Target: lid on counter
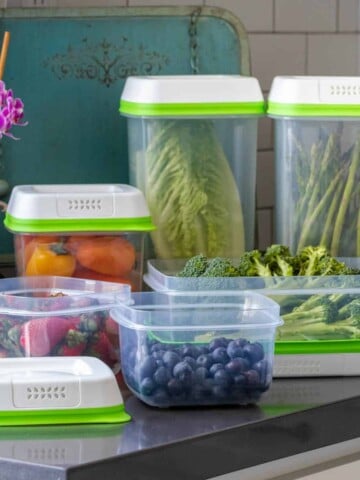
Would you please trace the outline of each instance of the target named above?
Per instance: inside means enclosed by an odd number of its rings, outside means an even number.
[[[173,76],[149,76],[127,77],[121,98],[119,111],[124,115],[131,116],[179,117],[208,116],[260,115],[265,113],[265,103],[259,83],[256,78],[237,75],[175,75]]]
[[[154,228],[143,193],[135,187],[122,184],[70,184],[66,185],[31,185],[17,186],[12,190],[5,217],[4,224],[9,231],[16,233],[77,232],[150,231]]]
[[[360,115],[360,77],[326,76],[276,76],[272,83],[268,99],[268,104],[267,113],[271,116],[275,116],[314,117],[318,116],[337,117],[356,117]]]

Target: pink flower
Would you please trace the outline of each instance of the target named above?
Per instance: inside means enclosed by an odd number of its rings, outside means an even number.
[[[23,117],[24,111],[24,104],[20,98],[14,98],[12,89],[6,90],[6,86],[4,82],[0,79],[0,140],[4,135],[17,140],[18,138],[15,137],[9,132],[13,125],[24,126],[29,122],[20,123]]]

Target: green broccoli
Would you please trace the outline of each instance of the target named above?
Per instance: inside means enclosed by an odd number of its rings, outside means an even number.
[[[268,247],[265,252],[263,257],[263,261],[270,269],[273,275],[286,276],[293,276],[294,272],[292,262],[292,256],[289,248],[286,246],[278,244],[275,244]]]
[[[360,299],[357,298],[346,304],[342,307],[339,309],[338,313],[339,319],[343,320],[350,317],[353,318],[360,318]]]
[[[249,277],[258,276],[272,276],[269,266],[264,264],[261,252],[256,249],[246,252],[241,256],[239,261],[237,270],[239,276],[251,276]]]
[[[182,270],[176,276],[183,277],[200,277],[205,271],[208,265],[208,260],[206,256],[200,254],[190,258],[186,263]]]
[[[203,277],[230,277],[239,276],[237,268],[233,265],[229,259],[218,257],[208,260],[207,266],[205,270],[202,274]]]
[[[306,246],[298,253],[298,257],[301,264],[299,275],[306,276],[314,276],[321,275],[320,268],[319,266],[321,261],[329,257],[329,252],[325,247],[321,246]]]
[[[298,307],[291,312],[282,316],[283,320],[288,324],[299,323],[303,324],[308,323],[323,322],[328,324],[335,322],[338,318],[338,314],[337,309],[333,303],[326,297],[319,296],[320,300],[316,302],[314,306],[313,306],[307,310],[303,310]]]

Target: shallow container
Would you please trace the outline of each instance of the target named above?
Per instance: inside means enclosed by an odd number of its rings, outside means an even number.
[[[185,260],[156,260],[148,260],[147,272],[144,276],[145,283],[155,291],[182,292],[190,291],[205,292],[227,290],[235,292],[242,290],[252,290],[271,298],[280,305],[280,313],[285,323],[277,330],[275,341],[274,377],[297,376],[360,375],[360,310],[357,306],[360,301],[360,275],[351,275],[304,277],[299,276],[279,277],[232,277],[228,278],[212,277],[194,277],[190,278],[177,276],[185,264]],[[360,268],[360,263],[358,258],[342,258],[349,266]],[[314,302],[312,306],[304,308],[311,298]],[[324,314],[322,308],[326,308]]]
[[[278,76],[273,81],[268,99],[268,115],[274,119],[275,129],[275,160],[276,180],[275,225],[275,243],[288,245],[294,254],[306,245],[325,245],[333,256],[352,257],[360,256],[360,228],[359,213],[360,193],[358,186],[360,179],[360,77],[296,76]]]
[[[130,286],[123,284],[54,276],[31,276],[0,279],[0,358],[19,357],[77,356],[81,355],[97,357],[117,372],[119,368],[119,341],[117,324],[110,318],[109,311],[119,302],[127,302],[130,297]]]
[[[256,293],[248,292],[224,292],[214,293],[189,292],[177,293],[147,292],[131,294],[132,303],[119,305],[111,311],[120,328],[122,373],[130,390],[145,403],[159,407],[234,404],[246,405],[257,402],[263,393],[271,386],[275,330],[281,323],[278,306],[274,301]]]
[[[129,284],[134,291],[141,291],[144,256],[144,240],[147,233],[154,227],[142,192],[134,187],[121,184],[82,185],[39,185],[17,186],[12,191],[4,222],[7,229],[14,234],[16,267],[18,276],[46,275],[65,276]]]
[[[144,192],[152,218],[157,228],[151,234],[153,254],[158,258],[187,258],[199,253],[211,256],[237,256],[254,246],[255,216],[255,186],[258,118],[265,112],[264,100],[259,83],[256,78],[237,75],[175,75],[128,77],[121,96],[120,113],[127,117],[130,182]]]

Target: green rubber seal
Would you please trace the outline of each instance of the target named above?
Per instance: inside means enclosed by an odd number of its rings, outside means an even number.
[[[347,105],[341,104],[337,105],[331,104],[286,104],[268,101],[267,114],[277,116],[312,117],[322,117],[326,116],[331,117],[356,117],[360,116],[360,104],[356,105]]]
[[[132,419],[126,412],[123,404],[108,407],[53,410],[22,410],[0,411],[0,426],[41,425],[81,424],[114,423],[123,423]]]
[[[286,355],[305,354],[316,354],[349,353],[360,353],[360,340],[319,340],[317,341],[279,341],[275,342],[275,354],[281,355],[286,354]]]
[[[14,233],[34,233],[65,232],[117,232],[121,231],[126,232],[147,232],[155,229],[150,217],[128,218],[85,219],[22,219],[14,217],[8,213],[6,213],[4,224],[7,229]]]
[[[202,116],[213,116],[246,115],[263,115],[266,113],[265,102],[249,102],[239,103],[235,102],[211,103],[158,103],[150,104],[133,102],[121,100],[119,110],[121,114],[133,116],[157,116],[162,117],[177,116],[181,117]]]

